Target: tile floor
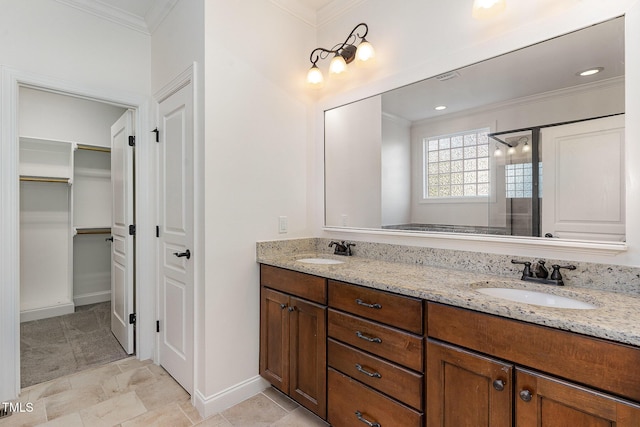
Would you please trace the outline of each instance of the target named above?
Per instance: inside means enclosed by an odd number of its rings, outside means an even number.
[[[274,389],[270,388],[225,411],[203,420],[190,402],[190,397],[162,368],[147,361],[139,361],[133,357],[114,362],[23,389],[18,401],[26,408],[27,403],[33,404],[33,411],[13,414],[0,420],[0,427],[33,426],[61,427],[94,426],[140,427],[155,426],[179,427],[183,426],[218,427],[240,426],[245,427],[320,427],[329,425]]]

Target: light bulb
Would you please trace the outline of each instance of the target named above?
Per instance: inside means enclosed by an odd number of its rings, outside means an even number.
[[[367,41],[363,38],[361,43],[358,46],[356,52],[356,57],[360,62],[365,62],[375,57],[375,51],[372,45]]]
[[[337,53],[331,61],[329,68],[330,73],[335,75],[339,75],[347,71],[347,65],[345,60],[342,55],[338,54]]]
[[[498,14],[503,11],[506,7],[506,0],[474,0],[472,11],[473,18],[479,19],[483,19],[490,18]]]
[[[504,154],[503,153],[499,146],[496,143],[496,148],[494,152],[494,156],[496,157],[500,157]]]
[[[319,87],[323,85],[324,79],[321,70],[314,64],[310,69],[307,75],[307,82],[314,87]]]
[[[512,155],[516,153],[516,151],[515,147],[511,146],[507,149],[507,153],[510,155]]]
[[[527,142],[525,142],[522,148],[522,152],[525,153],[529,152],[530,151],[530,147]]]

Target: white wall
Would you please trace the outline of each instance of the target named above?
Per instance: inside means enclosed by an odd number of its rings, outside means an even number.
[[[405,224],[411,221],[410,213],[411,205],[411,153],[410,122],[406,120],[383,113],[382,118],[381,174],[381,222],[382,226],[389,225]]]
[[[207,0],[205,4],[205,69],[204,214],[205,218],[204,241],[205,259],[203,304],[206,308],[204,324],[204,385],[201,389],[206,415],[234,403],[265,383],[258,376],[259,330],[259,268],[255,261],[256,240],[311,236],[309,194],[315,194],[309,178],[314,163],[310,161],[313,110],[307,92],[302,90],[307,68],[306,57],[315,46],[314,29],[270,2],[262,0],[229,1],[225,0]],[[288,216],[288,234],[278,234],[278,216]]]
[[[318,38],[320,45],[331,45],[342,39],[357,22],[366,22],[370,29],[367,38],[376,48],[377,67],[373,69],[359,70],[347,79],[327,83],[318,105],[318,120],[321,120],[321,111],[438,74],[606,20],[627,13],[626,38],[626,97],[627,141],[640,139],[640,100],[630,94],[637,93],[639,83],[628,77],[640,74],[638,25],[640,21],[640,7],[637,0],[618,0],[603,2],[596,0],[572,1],[542,0],[534,2],[510,2],[504,14],[490,20],[480,21],[472,19],[470,2],[428,2],[414,0],[392,3],[381,0],[369,0],[352,8],[348,12],[319,29]],[[522,256],[543,256],[569,260],[599,262],[627,265],[640,265],[640,226],[630,221],[627,228],[627,251],[615,254],[586,247],[578,250],[549,242],[533,244],[513,240],[489,239],[466,240],[438,237],[413,237],[374,233],[348,233],[341,231],[324,231],[322,221],[317,221],[316,226],[317,234],[323,237],[374,241],[489,252]],[[640,197],[632,197],[640,193],[640,168],[632,166],[627,171],[627,218],[640,217]],[[633,159],[640,155],[640,144],[629,143],[626,148],[626,159]],[[315,201],[316,212],[322,212],[323,200],[319,194]],[[320,147],[324,138],[320,127],[316,133],[316,144]],[[322,180],[318,173],[315,184],[321,188]],[[322,159],[316,149],[316,161],[322,165]]]
[[[326,195],[326,223],[335,226],[350,226],[370,228],[378,228],[382,222],[381,201],[381,163],[382,131],[381,96],[376,96],[325,112],[325,126],[326,144],[325,157],[326,173],[325,177]]]

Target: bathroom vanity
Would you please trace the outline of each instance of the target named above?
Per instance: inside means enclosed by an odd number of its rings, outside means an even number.
[[[420,265],[354,257],[336,257],[326,254],[259,253],[258,260],[261,264],[261,329],[260,374],[276,387],[335,426],[419,426],[464,425],[482,426],[595,425],[640,426],[640,335],[637,331],[640,298],[624,294],[572,287],[547,289],[544,285],[530,284],[502,277]],[[495,285],[548,292],[593,303],[597,308],[589,310],[550,308],[504,300],[482,294],[476,289]],[[296,260],[310,256],[344,261],[337,264],[308,264]]]

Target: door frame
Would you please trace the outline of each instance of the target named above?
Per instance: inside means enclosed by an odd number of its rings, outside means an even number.
[[[122,91],[101,89],[6,67],[0,66],[0,207],[0,298],[0,335],[6,345],[0,346],[0,358],[3,362],[0,371],[0,400],[5,401],[16,398],[20,392],[20,253],[18,116],[19,88],[23,86],[115,105],[135,110],[136,147],[135,166],[135,178],[138,183],[144,182],[151,183],[147,191],[137,191],[135,197],[137,232],[135,245],[136,255],[136,311],[137,315],[136,336],[136,358],[141,359],[153,358],[155,354],[155,280],[156,279],[154,229],[156,215],[155,210],[155,146],[150,145],[150,129],[150,97],[140,94],[133,94]]]
[[[192,303],[193,311],[193,360],[191,401],[194,405],[203,399],[198,387],[199,357],[198,338],[202,329],[198,321],[204,313],[203,303],[204,299],[204,292],[200,285],[202,274],[202,261],[204,252],[203,225],[203,211],[200,204],[203,199],[204,186],[203,159],[204,150],[200,140],[201,132],[199,116],[201,99],[199,94],[198,62],[193,62],[192,64],[153,94],[154,110],[156,115],[154,123],[159,124],[159,104],[164,100],[187,85],[191,83],[193,119],[193,250],[196,255],[193,259],[193,295],[194,299]],[[155,188],[157,193],[159,186],[159,150],[155,150]],[[161,289],[159,281],[155,279],[155,312],[159,314],[160,294]],[[154,359],[158,364],[160,358],[160,334],[156,332]],[[159,224],[159,198],[156,193],[155,201],[156,224]],[[154,246],[157,259],[161,256],[159,240],[155,239]],[[156,261],[156,279],[159,275],[160,263]]]

